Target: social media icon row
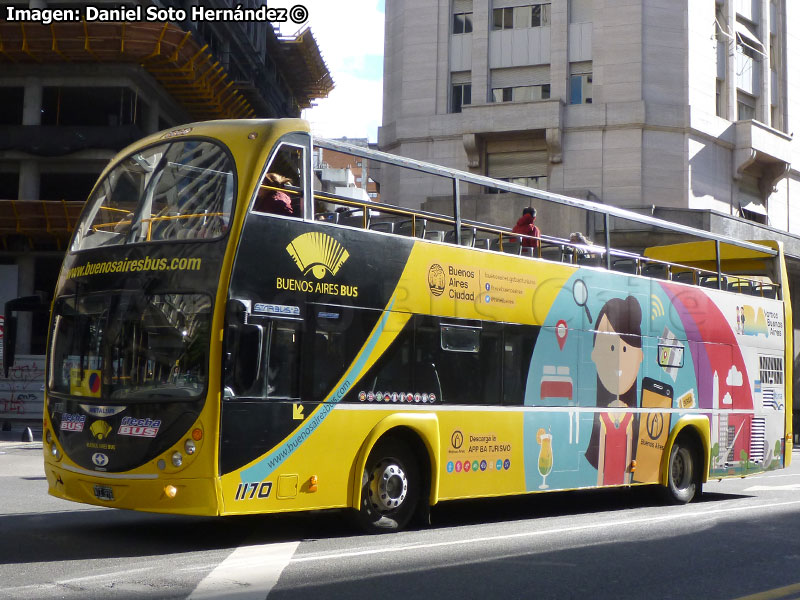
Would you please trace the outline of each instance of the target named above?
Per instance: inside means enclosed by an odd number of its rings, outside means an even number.
[[[493,463],[485,460],[477,461],[479,460],[450,461],[446,464],[447,473],[460,473],[462,472],[467,473],[471,471],[477,472],[479,471],[494,470],[498,471],[509,470],[511,465],[510,459],[498,459]]]

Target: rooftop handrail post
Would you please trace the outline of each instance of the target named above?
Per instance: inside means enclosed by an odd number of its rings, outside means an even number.
[[[717,272],[717,286],[719,290],[722,290],[722,279],[721,264],[720,241],[715,239],[716,266]]]
[[[453,191],[454,213],[455,241],[456,245],[461,245],[461,218],[460,195],[460,181],[458,177],[453,177]]]

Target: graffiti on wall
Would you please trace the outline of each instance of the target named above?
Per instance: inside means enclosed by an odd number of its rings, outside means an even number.
[[[7,378],[0,376],[0,419],[17,418],[36,418],[43,413],[43,403],[44,361],[43,357],[29,356],[20,356],[10,370]]]

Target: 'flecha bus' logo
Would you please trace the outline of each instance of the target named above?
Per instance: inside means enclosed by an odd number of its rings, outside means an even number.
[[[428,283],[431,293],[435,296],[440,296],[444,291],[446,283],[446,277],[444,269],[438,264],[433,264],[430,268],[428,274]]]
[[[349,253],[333,238],[326,234],[319,232],[308,232],[294,239],[286,248],[287,252],[291,255],[300,270],[306,275],[310,271],[316,279],[322,279],[327,271],[334,276],[349,257]]]

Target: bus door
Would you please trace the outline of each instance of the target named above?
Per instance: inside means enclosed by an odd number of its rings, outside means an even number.
[[[303,230],[303,217],[310,218],[309,172],[310,138],[309,134],[293,133],[280,138],[259,174],[259,184],[246,204],[248,208],[231,275],[226,321],[224,352],[223,396],[221,409],[220,474],[225,474],[243,466],[267,452],[282,441],[301,422],[296,419],[300,398],[300,362],[305,312],[305,295],[303,291],[280,283],[299,280],[296,267],[285,247]]]
[[[299,319],[275,317],[246,312],[247,304],[232,300],[229,304],[229,321],[226,330],[224,388],[221,413],[220,470],[223,475],[243,466],[262,455],[280,443],[296,426],[296,407],[300,401],[300,377],[303,331],[303,323]]]

